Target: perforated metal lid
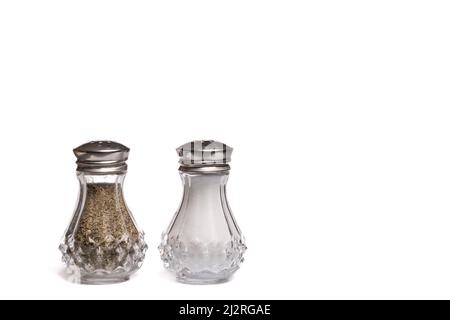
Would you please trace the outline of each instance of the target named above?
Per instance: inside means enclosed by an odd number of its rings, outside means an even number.
[[[116,174],[125,173],[127,169],[126,159],[127,161],[129,153],[129,148],[119,143],[111,141],[92,141],[75,148],[73,151],[77,159],[77,165],[78,163],[77,171],[93,174]]]
[[[222,169],[229,169],[228,163],[231,161],[231,156],[233,149],[225,144],[214,140],[197,140],[185,144],[176,149],[180,158],[179,163],[181,164],[181,168],[206,167],[222,167]]]

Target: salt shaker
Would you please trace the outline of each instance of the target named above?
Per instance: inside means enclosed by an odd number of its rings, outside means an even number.
[[[184,188],[183,198],[180,206],[166,232],[162,236],[162,241],[159,247],[161,257],[166,268],[175,273],[178,281],[190,284],[213,284],[228,281],[243,261],[243,255],[246,250],[243,236],[229,207],[226,194],[226,186],[230,169],[229,165],[232,148],[220,142],[208,140],[206,141],[193,141],[182,146],[177,149],[181,165],[179,170]]]
[[[109,141],[94,141],[82,145],[73,150],[77,159],[77,175],[80,185],[79,197],[75,212],[63,239],[60,249],[68,271],[72,274],[71,278],[76,282],[92,284],[107,284],[125,281],[142,265],[147,247],[144,241],[144,234],[138,229],[135,221],[125,202],[123,194],[123,184],[127,169],[126,159],[128,159],[129,149],[121,144]]]

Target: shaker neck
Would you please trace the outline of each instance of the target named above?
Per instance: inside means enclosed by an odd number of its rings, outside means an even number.
[[[122,185],[125,178],[126,174],[109,174],[105,175],[105,174],[100,175],[96,174],[91,174],[83,172],[77,172],[78,179],[79,179],[81,183],[92,184],[117,184]]]
[[[227,183],[229,175],[229,171],[217,173],[207,173],[209,174],[202,173],[198,173],[179,171],[185,188],[188,188],[192,191],[196,191],[208,193],[213,193],[220,190],[220,188],[225,187]]]

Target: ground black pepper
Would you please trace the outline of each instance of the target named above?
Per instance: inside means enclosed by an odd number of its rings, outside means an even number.
[[[112,183],[99,183],[93,184],[88,183],[86,187],[85,204],[74,234],[74,243],[75,251],[78,252],[78,260],[86,270],[101,270],[112,271],[119,267],[125,267],[135,244],[139,241],[139,233],[129,213],[122,195],[122,191],[120,185]]]

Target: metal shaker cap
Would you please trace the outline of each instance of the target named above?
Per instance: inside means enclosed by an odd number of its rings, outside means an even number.
[[[77,171],[92,174],[117,174],[126,173],[127,169],[126,161],[130,150],[129,148],[119,143],[111,141],[92,141],[75,148],[73,151],[77,159]]]
[[[231,156],[233,149],[225,144],[214,140],[197,140],[195,141],[189,142],[177,148],[177,152],[180,157],[179,163],[181,164],[181,170],[188,170],[192,171],[193,168],[200,168],[205,167],[210,169],[209,171],[228,170],[229,168],[228,164],[231,160]],[[202,171],[208,171],[207,169]]]

